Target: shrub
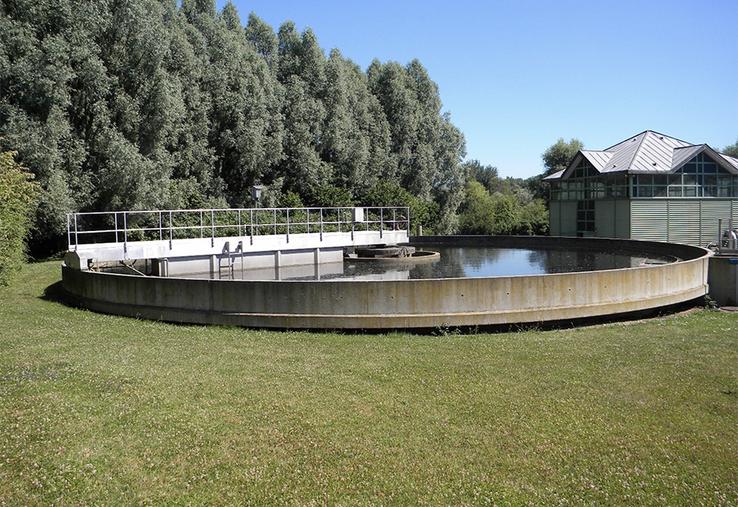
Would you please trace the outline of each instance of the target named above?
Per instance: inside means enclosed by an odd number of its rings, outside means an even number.
[[[22,168],[15,160],[15,152],[0,153],[0,285],[6,285],[9,281],[14,272],[18,270],[25,257],[25,241],[28,234],[32,213],[35,207],[39,193],[37,184],[33,180],[33,175]]]

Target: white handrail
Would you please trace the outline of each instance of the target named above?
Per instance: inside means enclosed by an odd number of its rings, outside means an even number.
[[[172,240],[177,239],[175,232],[195,231],[195,237],[207,237],[203,232],[209,229],[211,241],[218,237],[232,236],[249,237],[252,244],[254,236],[275,235],[286,235],[288,241],[291,234],[311,233],[319,234],[321,242],[324,232],[350,232],[353,236],[357,224],[362,224],[364,230],[378,230],[382,236],[385,230],[402,230],[410,233],[409,206],[372,206],[368,207],[236,208],[206,208],[166,210],[104,211],[67,213],[67,237],[69,250],[76,249],[81,244],[104,243],[122,244],[126,251],[129,241],[163,241],[167,236],[171,247]],[[357,209],[363,210],[362,217],[359,221],[354,221]],[[163,218],[163,214],[169,214],[168,224]],[[148,238],[146,233],[155,233]],[[137,226],[137,221],[145,222]],[[318,214],[318,222],[314,217]]]

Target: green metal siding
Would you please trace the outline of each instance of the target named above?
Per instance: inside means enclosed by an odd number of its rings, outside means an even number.
[[[560,206],[560,236],[576,236],[577,220],[577,201],[561,201]]]
[[[731,207],[738,201],[722,200],[717,200],[713,201],[703,200],[701,204],[700,220],[701,226],[701,232],[700,241],[698,246],[704,246],[712,242],[718,241],[718,220],[722,219],[724,224],[723,227],[727,227],[728,222],[731,216]]]
[[[549,204],[549,225],[550,235],[555,236],[561,236],[560,232],[561,228],[560,223],[561,223],[560,216],[560,207],[561,203],[558,201],[551,201]]]
[[[701,208],[699,200],[667,200],[668,226],[668,234],[666,241],[686,244],[699,245],[701,237],[700,230],[700,214]]]
[[[595,236],[600,237],[605,237],[610,238],[615,237],[615,200],[599,200],[595,202]]]
[[[627,199],[620,199],[615,201],[615,236],[618,238],[630,238],[631,234],[631,201]]]
[[[667,241],[668,222],[667,219],[667,201],[663,200],[633,200],[630,204],[631,237],[638,240]]]

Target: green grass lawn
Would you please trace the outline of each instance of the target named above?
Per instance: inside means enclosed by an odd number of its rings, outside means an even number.
[[[738,315],[704,310],[648,321],[559,330],[458,336],[425,336],[400,333],[376,335],[256,331],[232,328],[173,325],[97,314],[71,308],[42,298],[45,288],[60,279],[59,261],[27,265],[11,287],[0,288],[0,504],[128,504],[132,503],[369,504],[738,504]]]

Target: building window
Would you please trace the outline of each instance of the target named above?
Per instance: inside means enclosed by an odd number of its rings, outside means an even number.
[[[707,156],[700,154],[686,164],[676,173],[665,175],[636,175],[632,177],[632,191],[633,197],[647,198],[654,197],[683,197],[687,198],[718,197],[738,197],[738,178],[726,172]]]
[[[594,235],[595,229],[595,204],[594,200],[582,200],[577,202],[577,236],[587,236]]]
[[[587,160],[582,160],[566,179],[557,183],[553,183],[551,187],[551,200],[558,201],[572,201],[623,198],[628,198],[628,180],[624,174],[600,174]]]

